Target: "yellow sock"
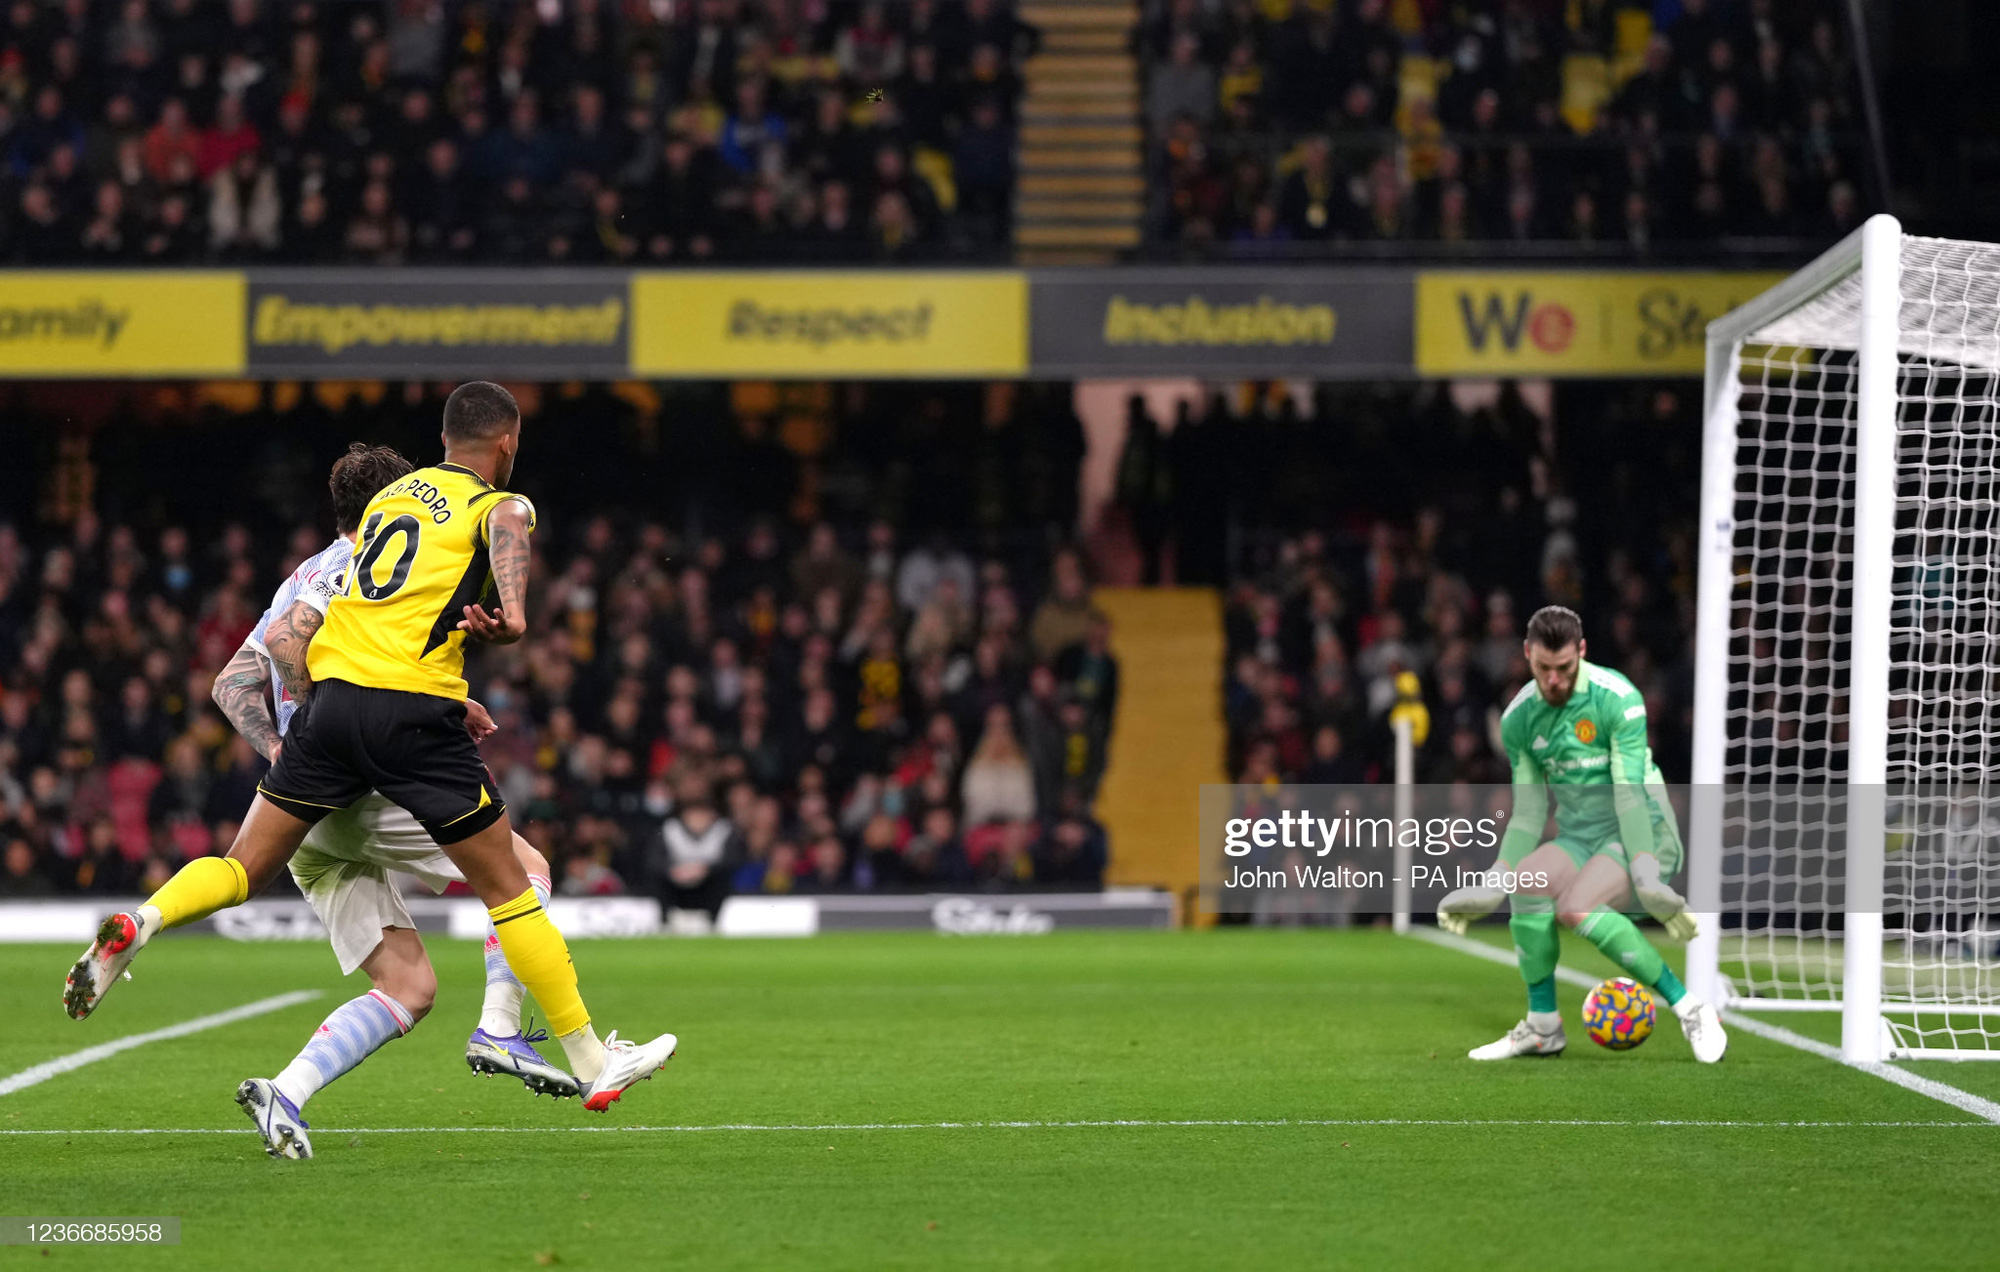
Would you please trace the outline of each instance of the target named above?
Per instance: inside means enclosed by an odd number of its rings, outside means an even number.
[[[204,857],[188,862],[145,903],[160,912],[160,927],[172,927],[198,920],[222,909],[242,904],[248,897],[247,875],[242,863],[232,858]]]
[[[515,898],[489,910],[507,964],[529,992],[533,994],[548,1021],[549,1030],[560,1037],[588,1026],[590,1017],[577,989],[574,967],[564,939],[552,923],[531,888]]]

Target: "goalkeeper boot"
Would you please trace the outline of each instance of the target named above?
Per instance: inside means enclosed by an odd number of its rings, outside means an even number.
[[[65,1010],[74,1019],[82,1020],[94,1011],[112,984],[127,973],[127,968],[142,945],[140,920],[135,913],[119,913],[108,917],[101,924],[95,940],[75,963],[66,978],[63,999]]]
[[[1690,1047],[1699,1063],[1712,1064],[1722,1059],[1727,1049],[1728,1040],[1717,1009],[1712,1005],[1689,996],[1683,998],[1674,1009]]]
[[[474,1072],[486,1075],[501,1074],[517,1077],[528,1090],[537,1095],[548,1094],[558,1099],[578,1097],[582,1094],[581,1086],[572,1075],[545,1060],[531,1044],[548,1038],[547,1030],[538,1030],[531,1034],[515,1033],[504,1037],[491,1034],[482,1028],[475,1028],[468,1041],[465,1054],[466,1062]]]
[[[252,1078],[240,1084],[235,1096],[236,1101],[264,1137],[266,1153],[275,1158],[310,1159],[313,1154],[306,1132],[308,1126],[297,1108],[269,1080]]]
[[[1478,1062],[1525,1057],[1547,1057],[1559,1055],[1566,1047],[1566,1037],[1559,1021],[1546,1031],[1540,1030],[1529,1020],[1523,1019],[1501,1039],[1469,1051],[1467,1057]]]
[[[645,1044],[619,1039],[614,1030],[604,1042],[604,1067],[595,1080],[583,1084],[586,1110],[602,1112],[621,1097],[625,1090],[640,1081],[647,1080],[671,1058],[677,1049],[677,1037],[672,1034],[664,1034]]]

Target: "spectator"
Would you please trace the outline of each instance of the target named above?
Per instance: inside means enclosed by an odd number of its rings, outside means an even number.
[[[1013,730],[1010,713],[1003,704],[988,708],[981,737],[966,767],[962,787],[966,823],[976,827],[998,822],[1023,822],[1033,819],[1036,805],[1032,772]]]
[[[201,139],[189,120],[185,103],[178,96],[166,100],[161,109],[159,120],[144,138],[144,158],[146,171],[153,181],[166,184],[175,179],[176,160],[185,160],[198,171]]]
[[[728,894],[730,880],[742,855],[741,840],[731,822],[719,814],[704,794],[685,800],[660,830],[662,849],[659,871],[662,903],[667,909],[701,911],[713,922]]]
[[[1199,58],[1200,41],[1193,33],[1183,33],[1174,38],[1168,61],[1152,68],[1148,78],[1146,92],[1146,114],[1148,124],[1156,136],[1164,135],[1171,123],[1180,117],[1191,120],[1198,126],[1207,126],[1214,117],[1217,101],[1216,77],[1213,68]]]
[[[55,887],[43,870],[31,843],[24,837],[14,836],[6,838],[4,849],[0,849],[0,896],[9,899],[38,899],[55,895]]]
[[[1037,660],[1050,661],[1087,638],[1091,625],[1102,618],[1090,599],[1081,561],[1075,553],[1064,551],[1057,554],[1053,563],[1051,591],[1036,611],[1029,630],[1030,643]]]

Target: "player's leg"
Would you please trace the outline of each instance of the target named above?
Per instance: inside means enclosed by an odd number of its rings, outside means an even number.
[[[1673,1009],[1697,1058],[1706,1064],[1719,1060],[1727,1049],[1727,1038],[1714,1007],[1689,996],[1682,982],[1625,911],[1634,904],[1632,886],[1622,850],[1606,851],[1593,857],[1570,886],[1557,899],[1558,917],[1595,945],[1608,958],[1661,997]]]
[[[527,882],[526,869],[513,850],[513,832],[503,811],[491,824],[458,842],[440,844],[487,907],[506,961],[543,1010],[584,1091],[585,1107],[598,1112],[620,1097],[632,1083],[648,1078],[671,1057],[678,1044],[674,1034],[662,1035],[643,1045],[621,1040],[614,1033],[601,1042],[591,1026],[589,1014],[578,991],[575,971],[566,944]]]
[[[342,975],[365,970],[373,987],[369,992],[339,1005],[319,1026],[290,1064],[272,1079],[251,1078],[238,1085],[236,1099],[264,1137],[270,1155],[299,1158],[312,1156],[302,1108],[322,1088],[350,1070],[384,1044],[402,1035],[429,1011],[436,993],[436,977],[404,900],[381,863],[367,860],[368,832],[358,809],[349,808],[316,825],[290,863],[291,875],[326,931]]]
[[[1669,969],[1655,947],[1624,912],[1632,903],[1631,887],[1622,851],[1606,851],[1593,856],[1570,884],[1557,896],[1557,917],[1635,979],[1663,996],[1671,1007],[1687,992],[1677,976]]]
[[[111,916],[102,924],[93,943],[73,965],[65,981],[64,1005],[73,1019],[87,1017],[140,950],[160,930],[188,923],[243,902],[267,884],[290,858],[313,825],[331,813],[346,808],[367,793],[368,782],[359,779],[348,760],[357,725],[352,700],[337,691],[337,681],[310,696],[295,716],[285,747],[260,786],[226,858],[202,858],[189,863],[134,912]]]
[[[508,966],[500,947],[497,929],[489,922],[485,946],[486,986],[480,1024],[482,1030],[496,1037],[519,1033],[525,988]],[[530,887],[546,909],[552,890],[549,866],[543,855],[516,832],[512,837],[512,850],[523,867]]]
[[[103,922],[92,944],[74,964],[65,980],[64,1005],[74,1019],[87,1018],[149,940],[161,930],[190,923],[246,901],[271,880],[310,830],[311,824],[259,796],[255,797],[227,857],[201,857],[187,863],[137,910],[112,915]]]
[[[466,1061],[475,1073],[517,1076],[531,1092],[565,1098],[582,1094],[574,1077],[547,1062],[532,1045],[547,1038],[545,1029],[528,1036],[521,1025],[525,987],[508,965],[495,925],[489,921],[484,953],[486,973],[485,996],[480,1020],[467,1042]],[[536,849],[518,834],[512,836],[513,851],[524,869],[535,898],[546,908],[551,891],[548,862]]]
[[[1556,926],[1556,896],[1576,878],[1579,868],[1571,853],[1562,843],[1551,841],[1531,851],[1515,868],[1518,874],[1536,882],[1524,883],[1510,895],[1510,930],[1522,979],[1527,987],[1528,1007],[1524,1018],[1504,1037],[1467,1053],[1471,1059],[1490,1060],[1558,1054],[1567,1046],[1556,999],[1555,971],[1559,961],[1560,941]]]
[[[409,927],[380,928],[380,940],[361,965],[374,987],[367,993],[346,1001],[326,1017],[291,1063],[273,1079],[250,1078],[238,1086],[236,1100],[264,1136],[268,1153],[275,1157],[309,1158],[312,1154],[302,1109],[321,1089],[353,1069],[382,1046],[408,1032],[430,1010],[435,998],[436,976],[417,932]],[[383,889],[394,891],[377,872],[375,882]]]
[[[649,1077],[672,1056],[678,1041],[669,1033],[644,1044],[597,1037],[580,994],[568,947],[528,883],[526,869],[513,850],[513,835],[504,804],[465,729],[464,705],[420,694],[368,691],[374,720],[364,744],[370,785],[416,818],[486,906],[508,965],[541,1007],[585,1092],[585,1108],[601,1112],[632,1083]]]

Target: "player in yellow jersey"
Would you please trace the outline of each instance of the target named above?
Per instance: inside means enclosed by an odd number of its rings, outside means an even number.
[[[672,1033],[642,1044],[594,1034],[566,945],[542,908],[515,853],[506,809],[465,728],[464,644],[469,638],[502,645],[522,638],[533,507],[505,489],[518,451],[521,421],[515,399],[500,385],[474,381],[455,390],[443,411],[444,462],[395,480],[369,502],[347,579],[307,649],[307,668],[280,665],[289,689],[305,698],[227,856],[192,861],[133,914],[112,915],[65,981],[65,1005],[73,1017],[85,1018],[154,933],[241,903],[276,876],[315,823],[375,790],[409,812],[447,855],[488,909],[507,962],[547,1015],[584,1093],[586,1108],[600,1111],[661,1067],[677,1047]],[[482,604],[490,587],[496,608]]]

